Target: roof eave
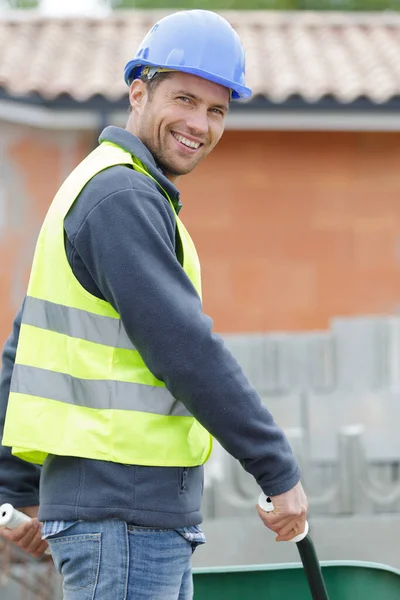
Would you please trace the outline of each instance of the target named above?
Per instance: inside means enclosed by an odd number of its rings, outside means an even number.
[[[332,98],[326,98],[311,104],[298,97],[293,97],[280,104],[270,102],[265,98],[259,97],[250,102],[233,104],[227,119],[226,130],[293,130],[304,131],[308,130],[335,131],[400,131],[400,97],[394,98],[383,104],[375,104],[363,97],[349,104],[340,103]],[[58,130],[76,130],[97,131],[107,124],[125,126],[127,119],[127,100],[123,99],[116,103],[112,103],[101,97],[96,97],[84,103],[78,103],[71,98],[61,98],[50,101],[46,101],[37,96],[29,98],[15,98],[8,96],[3,91],[0,95],[0,121],[19,123],[33,127]]]
[[[280,130],[303,131],[383,131],[400,132],[400,111],[396,114],[387,112],[379,107],[371,112],[363,112],[355,113],[344,110],[317,112],[319,111],[282,110],[258,112],[252,111],[245,111],[238,113],[232,112],[228,117],[226,129],[241,130],[276,131]]]

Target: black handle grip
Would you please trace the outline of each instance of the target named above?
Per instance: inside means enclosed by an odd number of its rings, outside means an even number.
[[[314,545],[308,534],[304,539],[296,544],[298,549],[307,579],[309,587],[313,600],[329,600],[328,594],[322,574],[321,569],[315,549]]]

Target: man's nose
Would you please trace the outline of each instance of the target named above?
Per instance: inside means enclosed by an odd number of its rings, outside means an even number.
[[[187,116],[186,123],[191,132],[195,135],[203,135],[207,133],[209,127],[208,118],[208,114],[206,110],[199,109],[192,112]]]

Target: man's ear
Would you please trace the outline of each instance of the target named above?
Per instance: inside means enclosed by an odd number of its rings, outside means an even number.
[[[133,110],[139,110],[143,107],[147,100],[147,87],[145,83],[140,79],[135,79],[132,83],[129,90],[129,96],[130,104]]]

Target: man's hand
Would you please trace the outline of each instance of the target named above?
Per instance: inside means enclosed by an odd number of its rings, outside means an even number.
[[[307,514],[308,504],[306,496],[300,481],[294,488],[280,495],[274,496],[270,496],[274,506],[273,512],[267,512],[262,510],[259,505],[256,506],[259,515],[265,526],[277,533],[276,541],[288,541],[299,534],[304,533]]]
[[[44,553],[48,546],[47,542],[41,538],[41,523],[37,520],[38,508],[37,506],[18,508],[18,510],[26,514],[32,518],[30,522],[23,524],[12,530],[5,527],[0,529],[0,536],[5,539],[15,544],[20,548],[34,557],[37,558],[41,557]]]

